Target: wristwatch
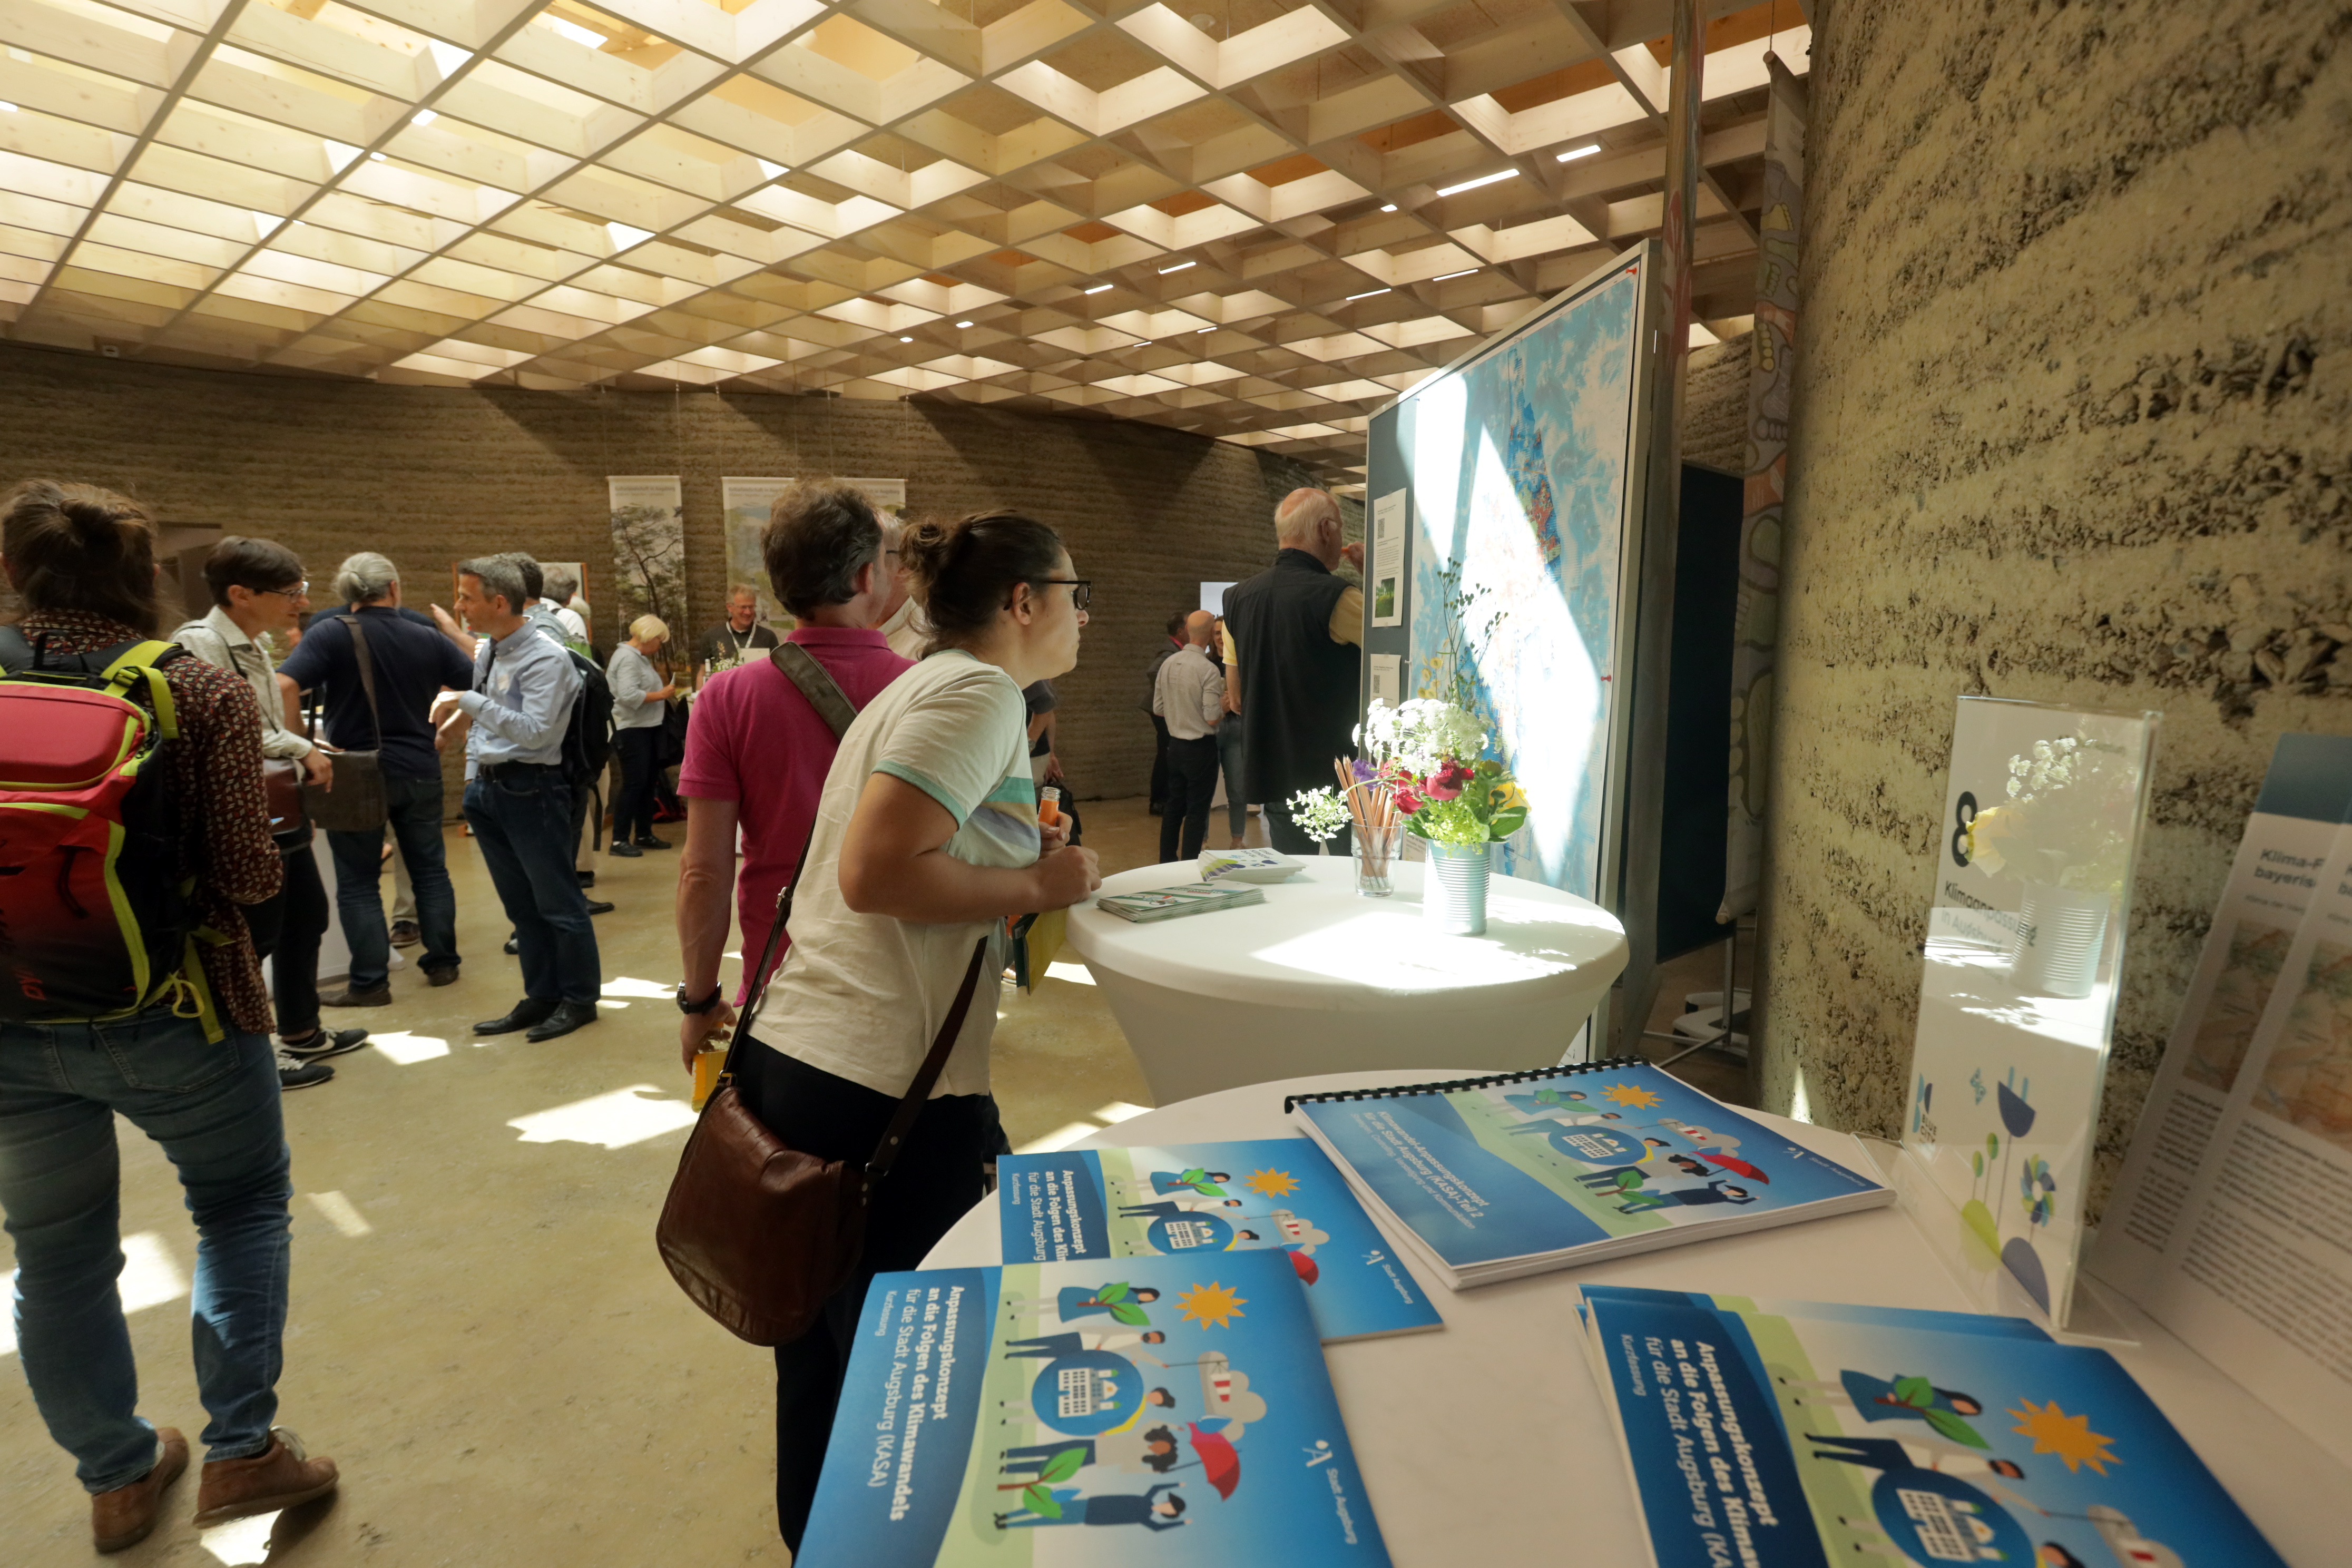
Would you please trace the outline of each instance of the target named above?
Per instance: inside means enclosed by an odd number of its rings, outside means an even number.
[[[675,995],[676,1004],[682,1014],[692,1016],[708,1014],[719,1005],[723,997],[724,989],[723,984],[716,984],[708,995],[698,1000],[688,1000],[682,984],[677,987]]]

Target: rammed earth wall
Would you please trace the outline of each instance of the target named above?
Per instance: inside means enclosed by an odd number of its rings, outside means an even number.
[[[693,635],[717,621],[727,576],[720,513],[722,476],[844,474],[906,478],[910,511],[956,513],[1000,505],[1023,508],[1061,531],[1095,595],[1079,667],[1062,681],[1060,751],[1076,790],[1086,797],[1144,793],[1152,732],[1139,707],[1144,668],[1169,614],[1196,605],[1199,582],[1246,577],[1271,561],[1273,504],[1310,475],[1288,459],[1143,424],[1015,415],[947,405],[698,393],[557,393],[403,386],[192,370],[0,345],[0,488],[27,476],[90,480],[144,499],[164,518],[279,539],[300,553],[321,591],[347,552],[377,548],[399,563],[410,602],[449,601],[451,563],[474,553],[520,547],[547,560],[583,560],[601,647],[615,637],[606,475],[680,473],[687,517]]]
[[[1956,696],[1968,691],[2163,713],[2153,810],[2137,881],[2100,1151],[2110,1172],[2132,1128],[2276,735],[2352,727],[2352,8],[2336,0],[1923,5],[1906,0],[1823,0],[1814,7],[1805,268],[1764,953],[1764,1103],[1850,1128],[1893,1134],[1905,1102],[1923,930]]]

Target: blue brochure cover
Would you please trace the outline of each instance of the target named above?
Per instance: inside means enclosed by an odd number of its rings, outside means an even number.
[[[1374,1214],[1394,1221],[1457,1286],[1481,1283],[1698,1238],[1890,1203],[1894,1194],[1876,1180],[1816,1154],[1654,1067],[1614,1063],[1414,1089],[1299,1098],[1292,1115],[1327,1152]],[[1853,1157],[1866,1170],[1867,1159],[1856,1143]]]
[[[1378,1568],[1389,1562],[1331,1389],[1305,1293],[1287,1260],[1275,1252],[915,1271],[877,1276],[866,1300],[801,1558],[827,1568],[1131,1564],[1150,1568]]]
[[[1311,1142],[1299,1138],[1154,1147],[1108,1148],[1000,1157],[998,1196],[1003,1249],[1007,1261],[1039,1262],[1260,1250],[1283,1252],[1304,1284],[1320,1336],[1326,1342],[1438,1328],[1443,1320],[1327,1159]]]
[[[1688,1307],[1752,1315],[1816,1318],[1866,1324],[2049,1342],[2051,1336],[2032,1321],[2012,1316],[1927,1310],[1884,1308],[1864,1305],[1668,1290],[1582,1283],[1580,1288],[1585,1304],[1604,1300],[1628,1307]]]
[[[1721,1311],[1684,1300],[1633,1300],[1623,1292],[1589,1292],[1588,1346],[1613,1405],[1655,1562],[1664,1568],[1719,1563],[1769,1568],[1824,1568],[1832,1563],[2015,1563],[2067,1568],[2284,1568],[2281,1560],[2132,1378],[2104,1351],[2000,1333],[1956,1333],[1907,1326],[1908,1314],[1873,1309],[1848,1319]]]

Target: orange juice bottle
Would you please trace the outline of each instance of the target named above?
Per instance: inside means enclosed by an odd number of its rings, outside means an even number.
[[[1037,816],[1041,825],[1049,825],[1059,821],[1061,815],[1059,805],[1061,792],[1056,786],[1040,786],[1038,793]]]

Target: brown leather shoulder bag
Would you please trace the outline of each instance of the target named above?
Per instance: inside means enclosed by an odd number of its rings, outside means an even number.
[[[739,1015],[721,1075],[688,1142],[656,1228],[657,1248],[672,1276],[694,1303],[737,1337],[760,1346],[791,1342],[813,1327],[826,1300],[852,1279],[862,1254],[869,1195],[891,1167],[947,1062],[972,1003],[985,959],[987,938],[978,943],[950,1011],[871,1157],[861,1166],[793,1151],[742,1103],[732,1077],[774,966],[807,852],[804,845],[800,867],[779,895],[777,911],[757,973],[761,978]],[[827,673],[798,646],[788,644],[771,656],[827,720],[838,739],[856,711]]]

